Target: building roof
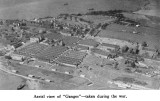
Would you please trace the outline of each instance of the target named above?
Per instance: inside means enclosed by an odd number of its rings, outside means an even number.
[[[114,48],[118,48],[120,46],[111,44],[106,43],[102,43],[101,46],[111,47]]]
[[[80,45],[76,45],[75,49],[82,50],[88,50],[89,48],[90,47]]]
[[[106,56],[110,55],[109,54],[109,53],[100,49],[96,48],[92,48],[91,51],[98,54]]]
[[[82,45],[93,46],[95,46],[100,43],[98,43],[98,42],[93,39],[85,39],[78,42],[81,46]]]

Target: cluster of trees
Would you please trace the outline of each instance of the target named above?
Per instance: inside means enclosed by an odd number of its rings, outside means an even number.
[[[106,27],[110,24],[106,23],[102,25],[101,28],[101,29],[105,30],[106,28]]]
[[[128,25],[134,26],[138,24],[139,24],[139,23],[135,21],[125,17],[122,13],[127,11],[121,10],[110,10],[108,11],[92,11],[85,14],[86,15],[97,15],[110,16],[118,18],[117,19],[115,22],[115,23],[123,25],[130,24]]]
[[[93,22],[86,20],[82,18],[79,18],[80,21],[85,22],[89,24],[92,24]]]
[[[129,47],[125,45],[126,46],[122,47],[121,52],[124,53],[137,54],[139,54],[139,49],[137,48],[129,48]]]
[[[120,14],[121,16],[121,12],[122,13],[127,11],[121,10],[110,10],[108,11],[94,11],[88,12],[84,15],[101,15],[106,16],[104,15],[111,16],[115,16]]]
[[[143,41],[145,42],[142,42],[141,46],[143,47],[147,47],[148,46],[147,42]]]
[[[138,22],[125,17],[121,14],[119,14],[115,17],[117,17],[116,21],[114,22],[121,25],[126,25],[133,26],[140,25],[140,23]]]

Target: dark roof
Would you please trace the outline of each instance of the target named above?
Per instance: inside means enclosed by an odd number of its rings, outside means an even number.
[[[106,43],[102,43],[101,46],[105,46],[114,48],[118,48],[120,46],[111,44]]]

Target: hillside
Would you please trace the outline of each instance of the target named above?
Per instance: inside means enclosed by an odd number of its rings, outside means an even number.
[[[146,4],[148,0],[0,0],[0,18],[6,18],[4,19],[11,18],[21,18],[25,19],[26,18],[28,19],[36,17],[53,16],[55,16],[60,13],[64,12],[68,13],[81,12],[86,12],[89,8],[93,8],[96,10],[100,10],[119,9],[132,11],[135,11],[139,9],[144,5]],[[64,3],[68,3],[68,5],[64,5]]]

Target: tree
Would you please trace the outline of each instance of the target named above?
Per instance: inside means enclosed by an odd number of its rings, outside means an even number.
[[[10,56],[5,56],[5,59],[9,59],[9,60],[13,58]]]
[[[147,47],[148,46],[147,42],[143,41],[145,42],[142,42],[141,46],[143,47]]]
[[[124,53],[128,51],[129,49],[129,47],[125,45],[126,46],[122,47],[122,52]]]

